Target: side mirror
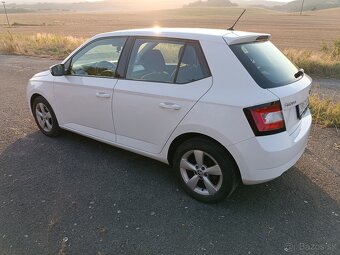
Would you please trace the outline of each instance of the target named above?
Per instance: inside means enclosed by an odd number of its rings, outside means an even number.
[[[64,64],[59,64],[55,65],[51,67],[50,66],[50,71],[53,76],[61,76],[65,75],[65,69]]]

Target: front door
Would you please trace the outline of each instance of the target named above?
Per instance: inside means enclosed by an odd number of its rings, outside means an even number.
[[[115,132],[112,113],[112,107],[113,89],[118,80],[114,78],[120,54],[126,40],[125,38],[119,37],[117,38],[107,38],[94,41],[89,44],[73,56],[70,65],[68,75],[55,78],[54,87],[56,106],[60,116],[58,120],[62,127],[108,141],[115,142]]]

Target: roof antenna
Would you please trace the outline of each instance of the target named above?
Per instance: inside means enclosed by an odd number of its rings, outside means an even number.
[[[241,15],[240,15],[236,21],[236,22],[233,24],[234,25],[227,30],[234,31],[234,28],[235,26],[241,18],[246,11],[246,9],[244,9],[244,10]]]

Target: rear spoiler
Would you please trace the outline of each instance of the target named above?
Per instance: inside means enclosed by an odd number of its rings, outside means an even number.
[[[234,31],[223,36],[223,38],[226,42],[229,45],[238,44],[255,42],[259,42],[268,41],[271,37],[271,35],[270,34],[250,33],[246,32]]]

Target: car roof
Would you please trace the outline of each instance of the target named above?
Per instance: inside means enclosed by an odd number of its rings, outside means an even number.
[[[193,28],[166,28],[154,27],[152,28],[136,29],[115,31],[101,34],[95,36],[94,39],[111,36],[142,36],[163,37],[176,38],[193,40],[208,41],[221,41],[222,37],[228,42],[226,43],[231,43],[235,40],[239,41],[239,40],[247,38],[252,38],[260,36],[270,36],[269,34],[255,33],[250,32],[234,31],[222,29]]]

